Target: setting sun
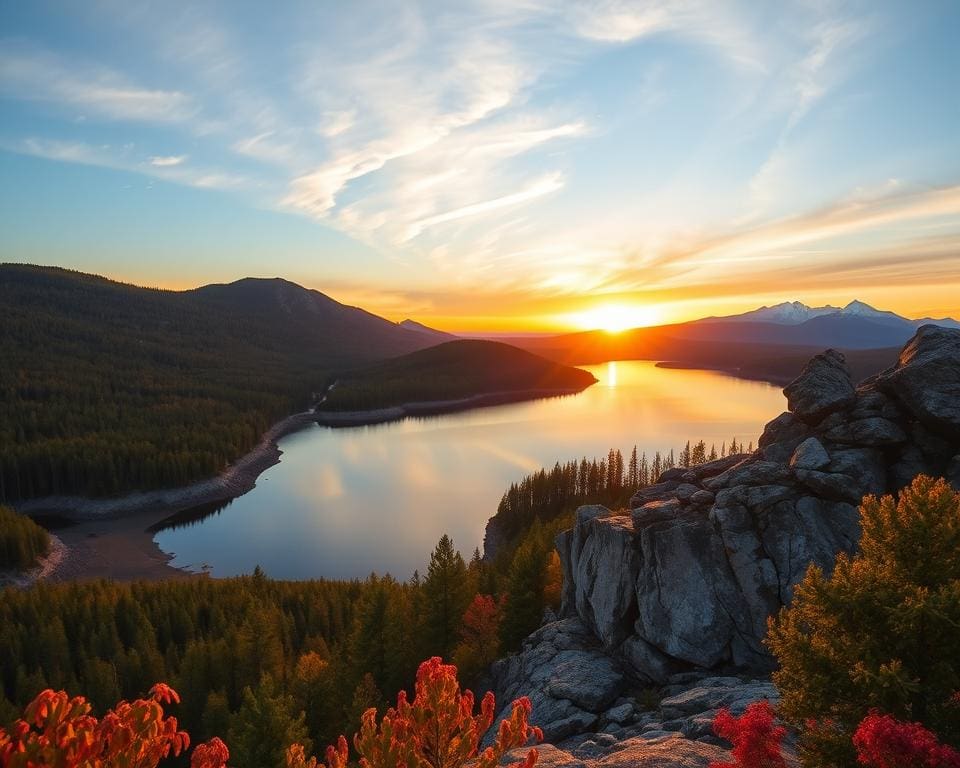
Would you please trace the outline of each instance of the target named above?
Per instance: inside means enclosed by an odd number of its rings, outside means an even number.
[[[567,315],[567,319],[570,324],[582,330],[603,330],[609,333],[618,333],[633,328],[654,325],[659,321],[659,313],[656,308],[649,306],[618,304],[607,304],[598,306],[588,310]]]

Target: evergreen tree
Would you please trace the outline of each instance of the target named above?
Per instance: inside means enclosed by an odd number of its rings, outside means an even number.
[[[471,599],[466,566],[460,553],[455,550],[453,542],[449,536],[444,533],[432,554],[423,588],[425,600],[425,639],[431,649],[430,654],[448,658],[458,639],[461,618]]]
[[[638,487],[640,484],[640,470],[637,453],[637,446],[634,444],[631,454],[628,466],[628,480],[627,480],[629,487],[633,489]]]
[[[547,557],[552,548],[548,545],[541,525],[537,521],[532,528],[530,533],[517,549],[512,560],[507,580],[504,596],[505,603],[500,635],[503,650],[512,651],[519,645],[520,641],[540,625],[545,607],[545,596]]]
[[[279,693],[271,675],[265,675],[255,689],[248,686],[243,690],[241,707],[232,719],[228,740],[231,762],[239,768],[284,768],[286,764],[285,756],[287,747],[294,743],[302,743],[308,751],[310,746],[306,728],[304,711],[295,711],[295,703],[292,695]]]

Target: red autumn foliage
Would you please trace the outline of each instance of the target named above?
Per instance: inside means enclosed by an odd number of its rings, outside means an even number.
[[[163,703],[180,703],[178,694],[161,682],[151,689],[150,698],[120,703],[100,720],[90,715],[91,705],[82,697],[69,698],[65,692],[43,691],[25,710],[24,719],[18,720],[9,731],[0,728],[0,766],[7,768],[155,768],[163,758],[183,752],[189,747],[189,735],[178,730],[176,717],[164,717]],[[494,695],[487,692],[476,714],[473,692],[460,690],[456,667],[443,664],[438,656],[420,665],[417,675],[414,700],[408,703],[405,691],[398,695],[397,706],[388,710],[378,725],[374,708],[363,714],[360,732],[353,738],[362,768],[457,768],[478,755],[480,739],[493,722],[495,707]],[[511,716],[500,723],[494,744],[480,752],[476,768],[495,768],[506,752],[543,738],[539,728],[529,726],[530,701],[525,697],[513,702]],[[194,748],[190,768],[225,768],[230,752],[222,740],[215,738]],[[347,740],[341,736],[336,747],[328,747],[325,758],[327,768],[346,768],[349,755]],[[306,758],[303,746],[294,743],[287,751],[288,768],[318,768],[317,758]],[[538,758],[537,749],[531,749],[517,768],[533,768]]]
[[[856,748],[858,762],[870,768],[960,768],[960,752],[939,742],[936,735],[918,723],[901,722],[889,715],[871,712],[859,725],[853,736],[853,743]]]
[[[471,690],[461,692],[454,665],[444,665],[438,656],[419,665],[413,701],[408,703],[406,692],[400,691],[395,708],[389,708],[378,725],[376,709],[370,709],[363,713],[360,732],[354,736],[354,745],[359,755],[361,768],[457,768],[478,755],[479,740],[493,722],[495,703],[493,695],[488,692],[481,703],[480,712],[475,714],[475,701]],[[513,703],[511,716],[500,723],[495,743],[480,753],[477,768],[494,768],[506,752],[542,738],[541,729],[529,726],[530,701],[522,697]],[[348,758],[348,746],[345,738],[341,736],[336,747],[328,747],[325,758],[327,768],[345,768]],[[288,768],[316,768],[316,758],[306,760],[302,749],[295,744],[288,752]],[[533,768],[538,756],[537,749],[530,749],[524,762],[517,768]]]
[[[461,635],[466,643],[475,647],[482,653],[490,646],[496,644],[502,612],[502,607],[495,598],[489,595],[477,594],[472,601],[464,614],[462,621]]]
[[[743,715],[739,717],[733,716],[728,709],[722,709],[715,718],[713,725],[715,733],[733,744],[733,762],[728,763],[720,762],[711,763],[710,768],[786,768],[787,764],[782,752],[782,740],[786,732],[784,728],[774,724],[774,713],[768,701],[758,701],[749,705]]]
[[[36,766],[54,766],[62,768],[153,768],[169,754],[178,755],[189,746],[189,735],[177,729],[177,719],[164,716],[162,703],[179,702],[179,696],[168,686],[161,683],[151,689],[150,698],[130,702],[122,701],[99,720],[89,714],[91,706],[83,697],[69,698],[65,692],[43,691],[25,709],[24,718],[15,722],[10,732],[0,728],[0,763],[7,768],[32,768]]]
[[[226,768],[226,763],[229,758],[229,751],[225,743],[219,737],[215,737],[208,742],[196,746],[191,756],[191,768]]]

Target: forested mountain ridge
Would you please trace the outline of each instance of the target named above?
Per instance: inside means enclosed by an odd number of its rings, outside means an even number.
[[[340,379],[319,408],[335,411],[390,408],[398,405],[429,401],[452,401],[484,395],[512,392],[530,392],[555,393],[581,391],[597,381],[589,372],[557,363],[504,343],[485,340],[457,339],[359,369]]]
[[[212,475],[250,449],[272,422],[308,405],[312,393],[323,389],[339,371],[429,346],[432,339],[284,280],[249,279],[186,291],[150,290],[64,269],[4,263],[0,267],[0,394],[0,501],[62,493],[97,495],[182,484]]]

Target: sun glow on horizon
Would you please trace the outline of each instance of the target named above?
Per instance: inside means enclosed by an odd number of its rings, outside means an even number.
[[[660,322],[660,313],[657,307],[627,304],[603,304],[584,311],[568,314],[564,319],[571,325],[582,330],[602,330],[612,334],[619,333],[629,329],[654,325]]]

